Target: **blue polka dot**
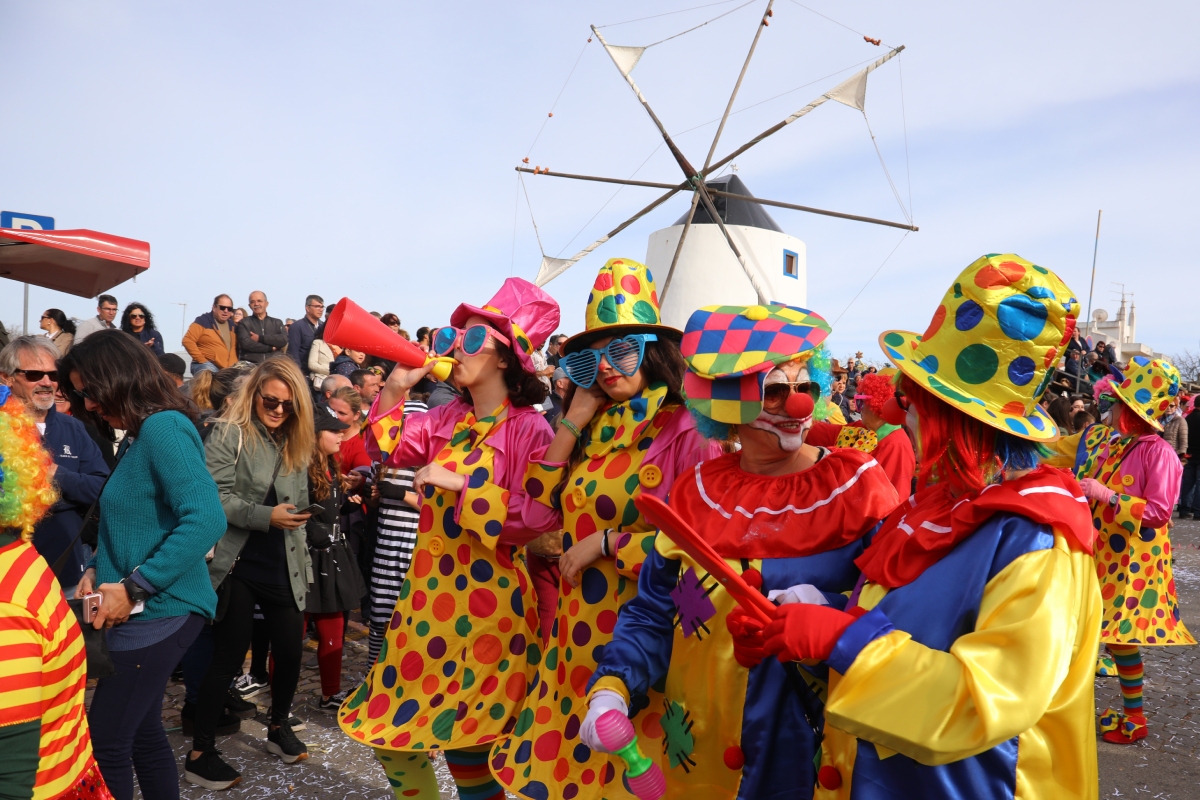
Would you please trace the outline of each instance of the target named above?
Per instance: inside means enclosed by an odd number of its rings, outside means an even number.
[[[646,282],[653,282],[654,280],[653,276],[651,271],[647,267],[645,275]]]
[[[513,589],[511,597],[511,608],[514,614],[519,618],[524,616],[523,598],[519,587]]]
[[[1045,424],[1042,419],[1038,416],[1035,415],[1028,418],[1029,423],[1033,426],[1036,430],[1041,431],[1045,430]]]
[[[523,741],[518,748],[514,756],[515,763],[519,764],[523,764],[529,761],[532,747],[532,741],[528,739]]]
[[[421,705],[414,699],[409,699],[401,704],[397,710],[392,720],[392,726],[399,726],[408,722],[418,711]]]
[[[472,564],[470,570],[471,577],[477,582],[482,583],[489,581],[492,578],[494,571],[490,563],[483,559],[477,559]]]
[[[1002,330],[1009,338],[1020,341],[1028,341],[1037,337],[1045,327],[1048,311],[1043,304],[1025,295],[1014,295],[1002,301],[997,310],[997,318]]]
[[[503,529],[503,525],[500,521],[492,519],[485,522],[484,529],[486,534],[494,537],[499,535]]]
[[[1048,288],[1041,286],[1032,286],[1025,291],[1029,296],[1041,299],[1044,299],[1052,297],[1052,293]]]
[[[981,306],[972,300],[968,300],[959,306],[955,313],[955,325],[958,330],[963,331],[968,331],[976,327],[983,318],[984,312]]]
[[[648,450],[652,445],[654,441],[651,437],[645,437],[640,439],[637,445],[637,450]]]
[[[448,678],[453,676],[457,668],[456,662],[451,660],[444,663],[443,666],[443,675]]]
[[[938,369],[939,365],[938,359],[935,355],[931,354],[916,363],[921,367],[930,373],[936,373]]]
[[[455,579],[455,587],[458,591],[462,591],[466,589],[468,583],[466,575],[459,574]]]
[[[454,520],[454,507],[450,506],[445,509],[443,516],[443,528],[448,538],[454,539],[461,535],[462,529],[460,525]]]
[[[891,347],[886,347],[885,345],[885,349],[891,358],[898,361],[902,361],[906,360],[905,357]]]
[[[382,677],[382,682],[385,687],[390,689],[395,685],[397,677],[397,669],[393,666],[389,665],[383,670]]]
[[[1036,366],[1034,361],[1030,358],[1026,356],[1017,356],[1010,364],[1008,368],[1008,375],[1010,380],[1014,385],[1021,386],[1025,386],[1033,379]]]
[[[592,651],[592,658],[596,663],[600,663],[603,657],[603,654],[606,646],[602,644],[594,647]]]
[[[626,298],[624,294],[617,294],[615,297],[615,301],[618,305],[626,303]]]
[[[479,488],[490,478],[489,473],[487,469],[483,467],[478,467],[471,475],[468,482],[469,488]]]
[[[1133,356],[1132,361],[1138,366],[1145,366],[1149,363],[1149,359],[1143,356]]]
[[[608,584],[607,579],[601,570],[594,568],[589,568],[584,571],[581,582],[581,592],[586,603],[595,604],[601,601],[608,592]]]
[[[1168,389],[1168,396],[1174,397],[1178,394],[1180,387],[1178,383],[1171,383]]]
[[[591,751],[587,746],[581,743],[575,746],[572,753],[573,757],[577,763],[584,763],[588,761],[591,756]]]
[[[525,786],[518,790],[521,796],[531,798],[531,800],[548,800],[549,796],[548,787],[542,782],[537,780],[528,782]]]
[[[1135,392],[1134,396],[1137,402],[1143,404],[1149,403],[1152,399],[1152,395],[1149,389],[1141,388]]]
[[[1025,424],[1020,420],[1011,417],[1004,419],[1009,428],[1016,433],[1024,435],[1028,434],[1028,430]]]

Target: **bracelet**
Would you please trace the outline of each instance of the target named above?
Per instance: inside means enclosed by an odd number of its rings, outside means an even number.
[[[606,558],[610,557],[608,539],[608,529],[600,532],[602,537],[600,548],[602,557]]]
[[[567,429],[578,441],[582,436],[582,432],[577,426],[564,416],[559,421],[559,425]]]

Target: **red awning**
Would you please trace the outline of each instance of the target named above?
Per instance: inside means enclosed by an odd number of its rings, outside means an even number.
[[[88,230],[65,230],[47,231],[0,229],[0,277],[87,298],[94,297],[148,269],[150,264],[150,245],[145,242]]]

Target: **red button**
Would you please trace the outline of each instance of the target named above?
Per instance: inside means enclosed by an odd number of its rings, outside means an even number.
[[[744,766],[745,760],[742,749],[739,746],[735,745],[725,749],[723,756],[723,760],[726,767],[732,770],[739,770]]]
[[[829,790],[836,790],[842,786],[842,779],[840,773],[837,768],[830,765],[825,765],[820,768],[818,772],[818,782],[822,788]]]

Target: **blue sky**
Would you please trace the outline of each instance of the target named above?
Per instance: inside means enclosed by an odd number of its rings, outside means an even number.
[[[226,291],[242,306],[250,290],[265,289],[275,316],[297,316],[309,291],[399,314],[406,328],[443,323],[458,301],[484,302],[508,274],[534,277],[541,254],[512,168],[523,158],[560,171],[627,176],[649,157],[638,178],[674,182],[680,175],[646,116],[587,28],[702,5],[704,0],[628,2],[403,4],[397,3],[0,3],[0,72],[10,92],[0,122],[0,208],[56,216],[60,228],[89,228],[150,241],[153,267],[113,293],[149,305],[170,347],[178,344],[185,301],[188,321]],[[878,352],[874,339],[885,327],[922,330],[953,276],[982,253],[1012,251],[1057,271],[1086,304],[1096,210],[1104,208],[1095,304],[1113,310],[1112,281],[1135,293],[1140,339],[1167,353],[1198,347],[1196,300],[1200,293],[1192,240],[1199,211],[1200,60],[1191,34],[1200,29],[1200,4],[1179,2],[841,3],[813,0],[804,5],[906,52],[871,77],[866,110],[889,167],[919,224],[856,302],[849,302],[903,236],[899,231],[781,210],[771,212],[784,229],[808,243],[809,306],[833,321],[833,350]],[[893,219],[900,217],[859,112],[831,102],[736,161],[741,178],[759,196]],[[779,0],[735,107],[743,108],[813,81],[811,85],[735,114],[723,135],[718,157],[851,74],[829,75],[885,52],[790,0]],[[765,0],[648,51],[633,75],[691,160],[701,163],[716,125],[681,133],[720,117]],[[654,190],[624,189],[597,215],[614,188],[539,177],[525,180],[546,252],[569,255],[651,200]],[[548,286],[563,308],[563,331],[581,328],[586,289],[605,257],[644,258],[647,235],[683,215],[688,200],[678,196]],[[738,1],[603,29],[612,44],[646,45],[741,5]],[[34,288],[30,317],[51,306],[84,317],[92,302]],[[6,282],[0,292],[0,320],[20,321],[21,287]],[[579,62],[550,119],[546,116],[577,58]]]

